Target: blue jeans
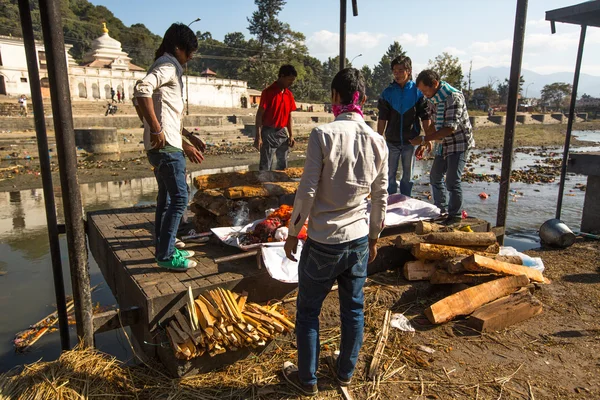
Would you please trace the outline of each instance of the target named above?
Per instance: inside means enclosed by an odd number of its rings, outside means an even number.
[[[396,179],[397,172],[400,160],[402,163],[402,177],[400,183],[400,193],[407,196],[411,196],[412,186],[413,186],[412,175],[413,167],[414,163],[416,146],[409,144],[404,144],[404,145],[387,142],[389,152],[388,161],[388,194],[395,194],[398,190],[398,185]]]
[[[322,244],[308,239],[303,248],[299,263],[299,290],[297,302],[296,330],[299,376],[302,383],[309,385],[316,384],[317,380],[316,373],[319,363],[320,342],[319,335],[319,316],[323,302],[337,279],[338,285],[341,321],[341,337],[340,352],[337,362],[337,372],[340,379],[348,380],[352,377],[362,344],[364,323],[363,304],[364,299],[363,288],[367,275],[367,266],[369,253],[367,236],[349,242],[333,245]]]
[[[168,260],[172,257],[175,250],[175,240],[181,219],[187,207],[188,193],[186,179],[186,161],[183,152],[161,153],[154,153],[148,152],[148,158],[150,163],[154,168],[154,172],[158,185],[158,190],[157,203],[155,217],[155,258],[160,261],[164,261]]]
[[[263,127],[261,131],[262,145],[260,151],[259,171],[272,170],[273,159],[275,156],[276,160],[276,170],[283,170],[287,168],[287,160],[290,149],[288,143],[288,133],[287,128],[281,128]]]
[[[461,217],[462,197],[461,177],[467,160],[468,152],[460,152],[447,155],[445,159],[440,155],[436,156],[432,165],[430,175],[430,181],[432,188],[434,203],[443,213],[448,212],[448,217]],[[449,193],[449,205],[446,200],[446,188]],[[444,175],[446,176],[444,187]]]

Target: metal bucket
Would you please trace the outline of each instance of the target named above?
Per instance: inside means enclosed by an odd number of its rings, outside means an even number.
[[[557,219],[550,219],[541,226],[539,230],[539,235],[543,243],[557,247],[565,248],[571,246],[575,242],[576,236],[563,222]]]

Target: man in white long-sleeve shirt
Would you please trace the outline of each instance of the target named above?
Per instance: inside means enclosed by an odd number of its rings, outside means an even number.
[[[310,134],[304,171],[296,196],[285,248],[287,257],[293,260],[298,241],[297,235],[308,217],[308,238],[303,248],[299,263],[299,290],[297,304],[296,329],[298,356],[298,368],[290,362],[284,363],[283,371],[285,379],[304,395],[314,395],[318,393],[316,373],[319,362],[319,316],[322,304],[335,281],[338,281],[341,316],[341,336],[340,353],[336,362],[336,379],[340,385],[349,385],[362,344],[364,323],[363,306],[363,288],[367,274],[367,264],[375,259],[377,252],[377,241],[383,227],[387,202],[388,151],[384,138],[372,130],[363,119],[361,107],[365,100],[365,84],[361,72],[349,67],[339,72],[332,81],[332,102],[335,121],[315,128]],[[371,195],[370,217],[367,213],[367,198]]]

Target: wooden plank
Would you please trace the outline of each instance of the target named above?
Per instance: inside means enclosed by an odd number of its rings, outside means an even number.
[[[142,310],[138,307],[132,307],[130,308],[121,310],[117,309],[104,312],[93,315],[94,334],[122,328],[122,327],[134,325],[140,322],[142,318]]]
[[[491,255],[488,253],[484,253],[458,247],[423,243],[421,243],[414,246],[411,253],[417,258],[421,260],[443,261],[449,259],[462,256],[469,256],[474,254]]]
[[[414,261],[410,261],[406,263],[403,268],[404,277],[410,281],[429,280],[434,273],[438,267],[438,262],[433,262],[418,260]]]
[[[478,309],[470,316],[467,322],[468,326],[480,332],[488,332],[501,330],[542,313],[543,306],[541,302],[531,294],[528,288],[523,288],[518,291],[508,296],[501,298]]]
[[[468,232],[456,231],[454,232],[436,232],[428,234],[423,237],[424,242],[433,244],[437,244],[455,246],[487,246],[497,243],[496,235],[492,232]]]
[[[463,264],[468,271],[487,272],[493,272],[505,275],[525,275],[533,281],[541,283],[551,283],[548,279],[543,277],[541,272],[532,268],[526,267],[521,265],[511,264],[475,254],[463,260]]]
[[[425,314],[430,321],[435,324],[440,324],[451,320],[460,315],[468,315],[483,305],[513,292],[529,283],[529,279],[524,275],[501,278],[466,289],[445,298],[433,304],[425,310]]]
[[[491,281],[499,278],[503,276],[495,274],[452,274],[444,270],[440,269],[435,271],[432,275],[430,279],[430,284],[456,284],[460,283],[469,284],[479,284]]]

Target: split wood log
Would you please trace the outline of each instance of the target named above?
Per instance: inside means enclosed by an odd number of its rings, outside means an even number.
[[[404,233],[398,235],[395,241],[396,247],[401,248],[409,248],[416,244],[425,242],[424,236],[420,236],[414,233]]]
[[[525,275],[534,282],[545,283],[550,283],[550,281],[543,277],[541,272],[532,268],[520,265],[510,264],[480,255],[475,254],[463,260],[463,264],[468,271],[487,272],[493,272],[505,275]]]
[[[391,317],[391,311],[387,309],[384,317],[383,326],[379,336],[370,366],[368,371],[367,376],[369,380],[373,380],[377,375],[381,358],[383,354],[388,338],[390,321]]]
[[[196,310],[200,326],[205,330],[209,327],[215,326],[216,319],[208,310],[207,305],[202,301],[196,298],[195,302],[196,306]]]
[[[537,315],[541,313],[543,308],[542,303],[532,295],[528,288],[523,288],[518,291],[508,296],[501,298],[478,309],[472,314],[467,321],[468,326],[480,332],[489,332],[501,330]]]
[[[187,297],[187,302],[186,306],[190,320],[190,325],[193,331],[195,331],[199,329],[199,323],[198,318],[196,312],[196,308],[193,293],[191,287],[192,286],[188,286]]]
[[[430,281],[431,284],[476,284],[476,285],[494,280],[502,277],[502,275],[492,274],[452,274],[444,270],[439,269],[435,271],[432,275]]]
[[[461,256],[444,261],[440,267],[446,269],[450,274],[462,273],[466,271],[466,269],[462,263],[463,260],[467,258],[466,256]],[[496,260],[518,265],[522,265],[522,259],[518,256],[514,256],[506,255],[508,256],[496,255],[490,255],[490,257]]]
[[[438,262],[432,262],[418,260],[406,262],[403,268],[404,277],[410,281],[429,280],[436,270],[438,266]]]
[[[255,303],[250,303],[251,307],[255,309],[274,318],[275,318],[280,322],[284,324],[287,328],[293,330],[295,329],[295,325],[284,316],[277,312],[273,310],[270,310]]]
[[[523,275],[502,278],[466,289],[445,298],[433,304],[425,310],[425,314],[431,323],[440,324],[451,320],[460,315],[468,315],[483,305],[513,292],[519,288],[528,285],[530,279]]]
[[[475,254],[480,254],[488,256],[491,254],[487,253],[484,253],[458,247],[423,243],[413,246],[412,253],[415,257],[421,260],[443,261],[449,259],[462,256],[469,256]]]
[[[176,320],[181,328],[181,329],[186,335],[188,337],[196,344],[199,344],[199,341],[194,333],[194,329],[189,325],[189,320],[185,318],[181,312],[180,311],[176,311],[174,315]]]
[[[172,320],[169,324],[170,325],[168,327],[172,330],[171,335],[172,339],[176,342],[179,343],[183,343],[189,337],[186,333],[182,331],[178,324],[176,320]]]
[[[454,230],[443,225],[428,222],[424,221],[417,221],[415,228],[415,234],[420,235],[428,234],[434,232],[450,232]]]
[[[222,188],[227,188],[237,186],[258,184],[262,182],[279,182],[290,181],[294,179],[300,178],[303,172],[303,168],[287,168],[282,171],[244,171],[197,176],[193,181],[195,187],[199,190]]]
[[[239,186],[226,188],[224,191],[224,196],[229,199],[234,199],[279,196],[297,193],[299,182],[267,182],[253,186]]]
[[[438,232],[430,233],[424,236],[422,240],[426,243],[446,245],[463,247],[464,246],[486,246],[496,244],[497,240],[496,235],[492,232],[469,232],[455,231],[453,232]]]

